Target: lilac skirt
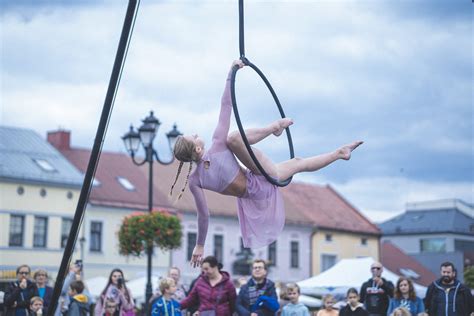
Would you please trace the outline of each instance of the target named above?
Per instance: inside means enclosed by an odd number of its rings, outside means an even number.
[[[264,176],[255,174],[248,169],[246,173],[247,181],[247,190],[243,197],[238,198],[238,215],[244,247],[249,248],[258,248],[266,246],[270,244],[276,240],[283,229],[285,222],[285,213],[283,200],[279,191],[278,187],[268,182]]]

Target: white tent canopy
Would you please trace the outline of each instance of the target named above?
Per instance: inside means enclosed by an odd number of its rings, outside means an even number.
[[[145,302],[145,292],[147,280],[147,277],[141,277],[130,281],[126,284],[137,304],[141,304]],[[151,279],[153,295],[155,293],[159,283],[160,279],[158,276],[153,275]]]
[[[90,279],[85,280],[85,283],[92,297],[97,298],[99,297],[101,293],[104,289],[107,284],[108,280],[108,278],[102,276],[98,276]]]
[[[343,259],[329,269],[316,276],[310,278],[296,283],[300,286],[302,294],[319,295],[324,295],[330,293],[334,295],[345,295],[347,290],[352,287],[356,288],[359,292],[362,284],[368,280],[371,276],[370,267],[375,260],[369,257],[364,258]],[[395,285],[400,276],[384,268],[382,277],[390,281]],[[418,296],[424,298],[426,291],[426,287],[415,283],[415,289]]]

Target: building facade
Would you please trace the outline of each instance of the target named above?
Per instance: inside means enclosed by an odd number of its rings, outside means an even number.
[[[458,269],[458,277],[462,279],[464,266],[474,264],[474,207],[460,200],[451,199],[444,200],[414,203],[407,204],[406,212],[379,225],[383,233],[382,242],[389,241],[408,254],[415,258],[439,276],[439,265],[445,261],[452,261]]]
[[[47,269],[53,277],[61,260],[64,247],[68,237],[74,212],[82,183],[82,175],[54,148],[46,142],[37,134],[31,130],[0,126],[0,278],[0,282],[5,283],[16,278],[15,268],[21,264],[29,264],[33,269],[41,267]]]

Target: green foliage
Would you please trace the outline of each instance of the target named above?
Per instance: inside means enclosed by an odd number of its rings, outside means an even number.
[[[179,248],[181,244],[182,233],[180,219],[176,216],[164,211],[154,211],[150,213],[135,212],[123,219],[122,224],[118,233],[119,243],[119,250],[120,254],[128,256],[130,255],[138,257],[145,253],[148,246],[155,246],[165,250],[169,250]]]
[[[473,289],[474,287],[474,266],[472,265],[464,269],[464,279],[465,283],[469,288]]]

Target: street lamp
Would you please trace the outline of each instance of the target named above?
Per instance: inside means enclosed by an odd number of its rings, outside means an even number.
[[[166,162],[161,160],[153,146],[153,141],[156,135],[158,129],[161,123],[153,114],[151,110],[149,115],[142,121],[143,123],[137,133],[131,125],[129,131],[122,138],[126,149],[130,155],[134,164],[138,166],[148,163],[149,165],[149,176],[148,199],[148,210],[151,214],[153,206],[153,163],[155,159],[161,164],[166,165],[171,164],[174,159],[173,155],[170,161]],[[152,260],[153,246],[150,245],[147,250],[147,280],[145,296],[145,310],[148,311],[148,307],[149,301],[152,295],[151,272],[152,268]],[[176,123],[174,124],[173,129],[169,132],[166,135],[168,139],[170,149],[172,152],[178,136],[182,135],[177,129]],[[136,161],[135,154],[139,149],[141,143],[145,151],[145,157],[143,161]]]

